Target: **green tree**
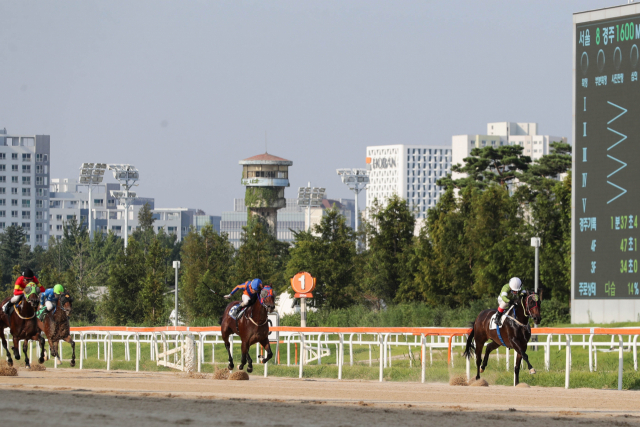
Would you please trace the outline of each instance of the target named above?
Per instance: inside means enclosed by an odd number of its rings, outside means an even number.
[[[233,267],[234,248],[229,241],[226,233],[217,234],[211,225],[205,225],[199,234],[193,227],[186,237],[182,249],[182,271],[180,292],[186,319],[191,322],[199,318],[218,319],[226,306],[227,302],[222,296],[229,291],[233,284],[230,278]]]
[[[146,266],[144,254],[140,244],[134,238],[130,238],[126,249],[119,251],[109,268],[108,289],[104,303],[105,316],[107,321],[114,325],[138,324],[144,320],[144,314],[140,297],[143,282],[146,276]]]
[[[320,223],[314,226],[313,233],[305,232],[295,233],[295,240],[293,246],[290,250],[290,256],[286,269],[286,277],[290,278],[299,272],[306,271],[316,278],[316,288],[314,292],[314,300],[317,305],[333,308],[344,308],[354,303],[358,288],[354,275],[355,251],[355,235],[352,229],[347,226],[345,219],[335,207],[326,211]]]
[[[146,253],[147,252],[155,237],[154,226],[155,219],[149,203],[145,203],[139,211],[138,216],[139,228],[132,233],[132,235],[137,241],[141,243]]]
[[[403,278],[406,258],[404,252],[412,247],[415,224],[414,214],[408,207],[406,201],[395,195],[388,199],[386,206],[382,207],[376,199],[374,202],[370,222],[366,225],[369,250],[363,254],[363,280],[366,294],[370,297],[382,299],[389,303],[394,300]]]
[[[20,268],[19,264],[25,250],[25,246],[28,248],[26,244],[26,234],[21,226],[13,225],[7,227],[4,232],[0,234],[0,257],[3,275],[2,276],[2,282],[12,288],[16,278],[11,277],[14,266],[18,265],[18,269]]]
[[[277,292],[285,291],[288,281],[284,278],[284,273],[288,259],[289,244],[279,241],[269,233],[268,227],[261,219],[253,219],[244,227],[241,239],[241,246],[236,255],[234,269],[232,276],[232,283],[241,283],[254,278],[259,278],[265,283],[273,285]]]
[[[166,318],[165,313],[164,294],[166,290],[165,277],[165,260],[168,250],[162,247],[158,239],[154,239],[149,248],[146,258],[146,276],[143,280],[143,285],[140,294],[140,299],[144,315],[144,320],[151,325],[157,325],[162,323]]]

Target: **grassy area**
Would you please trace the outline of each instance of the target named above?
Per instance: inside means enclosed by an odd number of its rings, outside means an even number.
[[[617,346],[611,352],[607,346],[598,351],[596,372],[588,372],[588,350],[578,346],[572,348],[572,367],[570,383],[572,388],[584,387],[595,388],[617,388],[618,355]],[[530,375],[525,366],[521,370],[521,381],[531,385],[564,387],[565,348],[559,350],[557,344],[551,346],[551,362],[550,371],[544,371],[544,351],[529,349],[528,354],[531,362],[537,371],[537,375]],[[354,366],[350,366],[349,345],[344,345],[343,379],[366,380],[378,380],[379,368],[378,359],[380,352],[378,345],[371,345],[371,366],[369,366],[369,345],[358,345],[353,348]],[[412,346],[410,355],[406,346],[391,346],[392,366],[384,369],[384,379],[390,381],[420,381],[420,346]],[[433,361],[432,365],[427,348],[426,382],[448,382],[453,375],[465,375],[465,361],[459,347],[454,350],[454,367],[447,366],[447,349],[433,349]],[[486,372],[482,375],[490,384],[511,385],[513,381],[513,350],[510,359],[510,371],[506,369],[505,349],[501,347],[499,361],[493,352]],[[322,358],[320,365],[315,361],[303,367],[303,378],[338,378],[335,345],[330,345],[331,354]],[[287,346],[280,344],[280,364],[270,363],[268,369],[269,376],[298,377],[297,356],[295,346],[291,345],[289,359],[291,365],[287,367]],[[227,353],[222,344],[215,344],[215,364],[211,364],[213,355],[211,343],[204,347],[204,361],[201,372],[210,372],[227,366]],[[135,370],[135,344],[130,345],[131,361],[125,361],[125,348],[123,343],[114,343],[110,370]],[[107,364],[104,358],[104,346],[100,343],[100,358],[98,358],[98,343],[88,343],[83,369],[106,369]],[[627,350],[624,354],[624,366],[623,389],[640,389],[640,374],[634,371],[632,353]],[[151,360],[149,344],[141,344],[141,356],[140,369],[146,371],[173,371]],[[254,375],[263,375],[264,365],[257,363],[255,346],[249,352],[254,361]],[[63,349],[64,362],[61,367],[68,368],[72,348],[64,342]],[[240,361],[240,347],[237,339],[234,348],[234,361],[237,368]],[[80,345],[76,344],[76,369],[79,368]],[[475,377],[475,360],[471,359],[471,374]],[[610,342],[610,337],[597,337],[598,342]],[[53,360],[44,362],[48,369],[53,369]],[[23,359],[16,363],[23,367]],[[546,342],[545,337],[541,337],[540,342]],[[34,344],[34,357],[37,348]]]

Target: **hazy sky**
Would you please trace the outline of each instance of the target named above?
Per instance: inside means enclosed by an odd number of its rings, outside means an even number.
[[[287,197],[294,197],[299,185],[326,186],[329,198],[353,197],[334,172],[337,167],[364,167],[365,146],[400,143],[450,145],[452,134],[485,133],[487,121],[538,121],[540,133],[571,137],[572,12],[619,5],[614,1],[349,1],[100,1],[77,1],[0,1],[0,95],[0,126],[15,134],[51,134],[51,177],[76,177],[81,162],[132,163],[140,169],[141,179],[138,195],[156,198],[156,207],[193,207],[215,214],[233,209],[232,198],[244,196],[239,160],[264,152],[266,130],[269,153],[293,160]]]

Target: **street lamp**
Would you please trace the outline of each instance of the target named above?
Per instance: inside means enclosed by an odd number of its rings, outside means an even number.
[[[320,207],[325,196],[325,188],[315,187],[311,187],[309,182],[307,187],[299,187],[298,196],[298,205],[303,207],[307,207],[307,214],[308,226],[307,231],[310,231],[311,227],[311,223],[310,210],[311,207]]]
[[[351,190],[355,192],[355,231],[357,236],[359,221],[358,198],[359,191],[365,190],[370,181],[369,176],[369,171],[365,169],[352,168],[350,169],[337,169],[337,174],[341,176],[342,182],[348,186]],[[358,252],[359,246],[358,239],[356,236],[356,249]]]
[[[104,163],[83,163],[80,169],[80,185],[88,185],[88,197],[89,201],[88,208],[88,225],[89,237],[92,238],[93,225],[92,202],[92,187],[99,184],[103,181],[105,171],[108,166]]]
[[[128,242],[128,219],[129,207],[131,203],[136,197],[136,193],[130,191],[131,187],[133,187],[139,179],[139,171],[132,165],[115,164],[111,165],[108,165],[108,169],[113,171],[114,178],[119,181],[124,191],[111,191],[112,196],[119,199],[125,210],[124,227],[124,247],[127,248]]]

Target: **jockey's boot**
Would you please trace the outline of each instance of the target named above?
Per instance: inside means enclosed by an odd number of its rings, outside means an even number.
[[[47,308],[43,308],[45,307],[41,308],[37,314],[38,317],[40,321],[44,322],[44,320],[48,312],[46,309]]]
[[[3,308],[4,313],[7,314],[8,314],[12,306],[13,308],[14,304],[10,300]]]
[[[499,311],[498,310],[495,318],[495,322],[496,326],[500,326],[500,321],[504,313]]]

